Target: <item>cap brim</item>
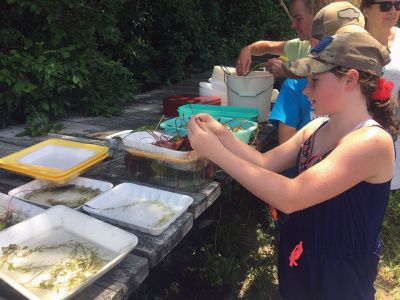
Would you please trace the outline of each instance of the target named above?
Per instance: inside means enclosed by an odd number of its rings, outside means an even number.
[[[287,62],[282,64],[282,69],[284,74],[288,77],[297,79],[306,77],[310,75],[315,74],[322,73],[330,70],[336,67],[337,65],[325,63],[319,61],[314,58],[310,57],[306,57],[304,58]]]

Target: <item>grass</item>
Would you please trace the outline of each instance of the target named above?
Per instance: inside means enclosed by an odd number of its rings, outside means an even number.
[[[145,299],[279,299],[276,270],[277,257],[275,249],[275,230],[271,224],[271,220],[267,212],[265,204],[241,188],[238,184],[234,184],[231,191],[229,185],[224,187],[225,193],[200,218],[195,221],[193,228],[185,238],[156,268],[152,269],[149,276],[129,300]],[[382,257],[378,277],[376,281],[377,299],[384,300],[400,299],[400,243],[398,239],[400,231],[400,191],[391,195],[389,204],[382,230]]]
[[[234,183],[232,192],[223,194],[203,215],[196,220],[191,231],[175,249],[155,268],[151,271],[149,276],[131,299],[244,299],[275,299],[277,292],[276,277],[276,256],[274,250],[274,229],[270,225],[269,220],[266,216],[266,205]],[[230,190],[226,188],[222,190]]]
[[[400,243],[399,239],[400,231],[400,191],[392,192],[389,202],[382,228],[381,236],[382,252],[378,275],[376,282],[377,294],[377,299],[383,299],[387,300],[396,299],[400,299]]]

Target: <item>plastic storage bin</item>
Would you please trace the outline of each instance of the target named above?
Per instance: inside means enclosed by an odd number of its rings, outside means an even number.
[[[206,184],[212,181],[215,175],[217,169],[216,165],[207,159],[196,155],[187,155],[183,158],[179,158],[161,154],[138,150],[131,148],[127,148],[125,156],[125,164],[128,175],[133,179],[140,182],[149,183],[187,192],[195,192],[199,190]]]
[[[222,117],[227,118],[236,118],[245,119],[256,122],[258,117],[259,112],[257,108],[236,107],[226,106],[200,105],[202,104],[186,104],[178,108],[178,112],[180,117],[190,117],[193,115],[200,113],[207,113],[216,118]]]
[[[234,136],[235,136],[245,143],[249,143],[253,132],[257,129],[258,124],[254,122],[244,119],[240,119],[224,118],[222,117],[217,119],[220,123],[228,125],[233,132]],[[190,118],[188,117],[178,117],[166,121],[160,124],[160,127],[164,129],[167,133],[172,135],[177,134],[181,136],[187,136],[187,131],[186,127],[188,122]]]
[[[123,141],[126,150],[125,161],[126,169],[129,176],[133,179],[137,181],[159,185],[182,191],[194,192],[201,188],[204,184],[209,183],[214,177],[216,170],[216,165],[211,162],[207,159],[199,156],[195,151],[180,151],[169,149],[155,145],[154,142],[161,138],[172,138],[160,132],[152,132],[144,131],[142,132],[136,132],[126,137]]]
[[[178,116],[177,108],[181,106],[187,104],[193,104],[197,103],[202,104],[217,105],[221,105],[221,98],[214,96],[201,96],[190,94],[182,94],[178,95],[168,96],[163,98],[163,115],[175,117]]]

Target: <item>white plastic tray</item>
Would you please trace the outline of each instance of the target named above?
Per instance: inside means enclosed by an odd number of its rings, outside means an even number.
[[[18,162],[25,164],[41,166],[42,167],[53,168],[57,169],[66,170],[70,169],[80,164],[96,155],[96,151],[88,149],[80,149],[75,147],[71,147],[55,145],[48,145],[43,147],[20,158]]]
[[[31,275],[25,274],[18,271],[9,271],[6,265],[0,268],[0,278],[30,300],[50,300],[67,299],[75,295],[80,291],[116,265],[137,245],[138,240],[136,236],[132,234],[64,206],[55,206],[36,216],[0,232],[0,247],[6,247],[13,243],[22,246],[26,246],[30,249],[42,245],[56,245],[71,241],[78,242],[97,251],[106,264],[96,273],[89,277],[72,290],[50,288],[46,289],[31,287],[41,281],[48,270],[44,269],[40,276],[32,280]],[[69,255],[71,250],[63,249],[40,252],[15,261],[14,266],[27,265],[41,265],[41,262],[51,267],[61,259]]]
[[[0,214],[2,214],[8,210],[12,213],[11,224],[13,225],[25,220],[38,214],[43,213],[44,209],[17,199],[15,198],[11,200],[11,197],[0,192]]]
[[[153,235],[159,235],[189,207],[194,199],[188,196],[170,192],[148,187],[130,183],[124,183],[114,187],[113,189],[97,197],[83,205],[83,209],[95,217],[123,226],[141,231]]]
[[[134,149],[151,153],[164,155],[170,157],[183,159],[187,159],[189,151],[177,151],[157,146],[152,144],[152,143],[156,141],[154,137],[146,131],[138,131],[140,132],[135,132],[129,135],[123,139],[123,142],[126,147]],[[172,136],[153,131],[154,134],[161,137],[171,138]],[[191,156],[196,156],[194,151],[191,151]]]
[[[52,206],[47,202],[38,202],[31,200],[25,198],[25,196],[35,190],[41,189],[43,188],[57,186],[57,185],[45,181],[35,180],[28,183],[18,187],[8,192],[9,196],[14,197],[33,204],[47,209]],[[82,177],[78,177],[68,182],[64,185],[73,184],[78,186],[90,188],[95,189],[99,189],[102,193],[109,190],[114,186],[108,182],[91,179]],[[83,206],[80,206],[73,208],[79,210]],[[63,200],[56,197],[54,198],[58,200]]]

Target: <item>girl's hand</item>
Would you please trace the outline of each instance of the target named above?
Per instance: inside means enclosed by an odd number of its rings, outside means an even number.
[[[192,148],[198,152],[201,155],[212,159],[212,155],[219,150],[216,150],[219,146],[224,147],[216,135],[209,128],[206,122],[203,122],[201,118],[196,117],[192,117],[187,126],[188,132],[188,137]],[[215,119],[214,122],[219,123]]]
[[[205,113],[195,115],[192,119],[196,119],[201,122],[197,124],[201,125],[201,127],[205,126],[215,135],[219,138],[223,135],[227,133],[229,131],[228,128],[223,125],[216,120],[211,116],[210,115]]]

